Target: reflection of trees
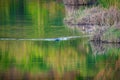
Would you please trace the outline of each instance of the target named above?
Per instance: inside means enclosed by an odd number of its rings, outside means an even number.
[[[96,55],[107,53],[107,51],[109,51],[111,49],[119,49],[120,48],[120,44],[115,44],[109,43],[95,42],[90,42],[93,54]]]
[[[7,24],[4,22],[8,20],[8,14],[9,16],[8,10],[8,6],[10,2],[10,0],[5,1],[7,0],[0,0],[0,24]]]
[[[26,3],[27,0],[6,0],[8,1],[4,0],[0,0],[0,23],[7,23],[13,21],[14,23],[16,19],[23,19],[21,20],[27,19],[28,21],[27,17],[28,19],[28,16],[25,16],[29,14],[28,9],[28,5]],[[30,17],[29,19],[31,19]]]
[[[38,1],[32,0],[6,0],[8,1],[4,0],[0,0],[0,23],[4,23],[4,22],[8,23],[9,21],[11,24],[11,20],[13,23],[18,22],[30,22],[32,18],[33,22],[33,23],[37,24],[41,24],[40,25],[44,23],[44,26],[51,23],[52,24],[58,25],[62,25],[62,21],[64,13],[64,8],[62,4],[54,2],[56,1],[54,0],[36,0]]]
[[[71,45],[68,41],[68,44],[65,40],[65,42],[45,42],[37,43],[38,45],[37,44],[36,46],[36,42],[29,42],[25,41],[19,42],[14,41],[16,42],[2,41],[4,42],[0,42],[1,46],[0,45],[0,49],[2,49],[2,53],[0,54],[4,54],[6,50],[8,53],[9,58],[10,56],[10,61],[13,57],[14,58],[16,62],[14,62],[15,66],[16,66],[21,69],[27,71],[34,72],[34,70],[36,70],[42,72],[49,71],[51,69],[55,70],[57,72],[63,73],[67,71],[74,71],[80,69],[82,69],[78,72],[81,72],[82,76],[84,74],[86,74],[86,63],[85,54],[80,51],[79,52],[77,51],[76,50],[75,46],[78,46],[77,43]],[[3,58],[4,57],[6,57],[3,55],[1,56],[3,61],[6,61]],[[81,50],[85,49],[81,47],[78,48],[82,48]],[[10,64],[11,64],[11,62],[7,62]],[[74,43],[74,40],[73,41]]]
[[[80,48],[78,44],[79,44],[82,42],[75,40],[76,41],[72,40],[74,41],[69,41],[53,42],[37,42],[37,44],[40,48],[42,45],[43,50],[45,50],[43,54],[42,54],[44,58],[43,58],[46,62],[47,60],[47,64],[57,71],[59,72],[63,72],[62,73],[66,71],[79,69],[80,68],[84,68],[82,67],[86,68],[85,59],[85,52],[81,52],[81,50],[86,51],[83,49],[85,48],[81,46]],[[85,72],[81,70],[83,73]]]
[[[118,56],[109,54],[109,52],[107,56],[108,56],[105,60],[98,55],[95,56],[97,56],[96,60],[94,56],[89,53],[82,51],[86,51],[86,47],[84,47],[88,45],[83,46],[85,43],[82,45],[82,41],[77,42],[75,39],[75,41],[73,40],[74,41],[52,42],[42,42],[22,41],[14,41],[16,42],[8,41],[1,41],[0,44],[1,53],[0,57],[2,61],[5,61],[10,64],[14,62],[15,64],[14,66],[18,68],[19,69],[27,71],[25,72],[30,72],[33,73],[35,69],[36,70],[36,74],[40,72],[40,76],[43,75],[42,73],[45,73],[45,76],[48,77],[49,77],[49,71],[52,75],[52,77],[56,76],[56,72],[60,77],[59,73],[62,73],[63,75],[62,77],[66,79],[66,78],[69,79],[69,76],[74,75],[79,75],[80,77],[84,75],[84,77],[92,77],[97,73],[102,74],[102,70],[102,69],[106,68],[106,70],[104,71],[103,72],[108,71],[112,69],[107,69],[107,68],[112,66],[113,68],[115,64],[115,68],[111,71],[114,71],[114,69],[119,70],[120,66],[120,61],[116,59],[118,58]],[[110,47],[108,48],[107,49],[117,46],[116,48],[119,48],[119,46],[115,45],[111,47],[110,46],[111,45],[105,44],[108,45]],[[93,49],[96,45],[97,47],[97,44],[91,43]],[[3,64],[4,67],[5,65],[8,67],[9,67],[9,65]],[[98,51],[101,51],[103,49],[98,49]],[[6,51],[8,55],[4,55]],[[103,46],[104,44],[100,45],[99,43],[99,46]],[[120,73],[118,72],[114,73],[116,74]],[[11,59],[13,59],[14,57],[15,61]],[[28,78],[30,74],[28,73]],[[105,51],[106,50],[106,45],[105,47]],[[97,50],[98,46],[97,48],[94,48]],[[103,57],[105,56],[103,55],[102,55]],[[76,49],[78,48],[79,50]],[[9,58],[6,57],[8,56]],[[97,60],[99,59],[100,61]],[[75,74],[74,72],[75,70]],[[93,78],[91,79],[93,80]],[[100,70],[100,73],[99,72]],[[77,72],[79,73],[76,73]]]
[[[105,46],[103,45],[105,44],[95,42],[91,42],[91,47],[94,54],[95,55],[100,54],[104,54],[106,50]]]
[[[89,43],[91,44],[92,51],[96,57],[96,66],[99,67],[98,71],[94,79],[95,80],[118,80],[120,77],[118,76],[120,73],[119,68],[120,70],[120,64],[119,66],[120,62],[120,58],[119,60],[120,55],[119,54],[120,52],[119,47],[120,49],[120,44],[105,43],[98,42],[100,43],[94,42]],[[103,54],[105,55],[100,55]],[[104,68],[103,66],[104,64]],[[100,64],[101,63],[103,64]]]
[[[113,62],[106,61],[106,63],[105,68],[101,69],[97,74],[94,79],[95,80],[119,80],[120,78],[119,74],[120,76],[120,59],[117,59]],[[113,56],[109,59],[112,61]]]
[[[13,57],[11,60],[11,55],[10,57],[7,51],[6,52],[5,51],[3,55],[2,51],[0,51],[0,64],[3,64],[1,65],[0,66],[0,70],[4,69],[2,70],[7,69],[10,67],[14,65],[15,59]]]
[[[21,15],[25,15],[25,9],[26,11],[25,7],[26,9],[25,5],[26,7],[26,1],[24,0],[19,0],[17,1],[18,5],[17,3],[18,9],[17,10],[17,14]]]
[[[25,19],[27,17],[25,16],[29,14],[28,13],[27,9],[28,11],[27,7],[26,0],[11,0],[9,4],[11,5],[9,5],[10,19],[17,19],[15,18],[21,19]]]

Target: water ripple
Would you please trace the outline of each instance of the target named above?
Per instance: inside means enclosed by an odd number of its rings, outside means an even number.
[[[65,37],[51,38],[0,38],[0,40],[10,40],[13,41],[11,40],[15,41],[13,40],[23,41],[27,41],[25,40],[30,41],[63,41],[77,38],[81,38],[90,37],[92,35],[87,35],[83,36],[71,36]]]

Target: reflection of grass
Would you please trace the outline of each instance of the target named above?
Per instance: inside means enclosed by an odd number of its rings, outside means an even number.
[[[32,42],[25,42],[27,41],[19,42],[15,43],[17,42],[7,42],[10,44],[6,44],[6,41],[2,42],[1,42],[2,47],[1,45],[0,47],[3,51],[1,54],[2,54],[6,53],[4,52],[4,48],[7,46],[5,45],[12,45],[7,49],[9,50],[5,50],[5,51],[9,51],[8,55],[9,57],[8,61],[11,61],[12,58],[14,58],[16,62],[14,62],[15,66],[17,66],[17,68],[19,68],[24,71],[28,71],[33,73],[36,72],[41,72],[50,71],[48,70],[53,69],[57,71],[58,72],[62,72],[74,70],[78,69],[80,66],[75,66],[79,64],[82,65],[85,65],[85,56],[84,55],[76,54],[78,53],[76,49],[75,51],[76,48],[73,48],[79,45],[72,46],[74,45],[71,45],[72,41],[68,42],[66,41],[58,43],[60,42],[40,42],[36,43],[39,45],[37,45]],[[2,57],[1,55],[3,61],[7,61],[4,59],[7,59],[7,56],[2,55]],[[84,73],[84,71],[86,67],[84,66],[84,70],[80,69],[82,70],[80,71]],[[5,63],[7,64],[11,64],[13,62],[7,62],[9,63]],[[19,43],[19,47],[15,47],[18,45]],[[4,63],[3,66],[5,65]],[[9,67],[8,65],[7,67]],[[83,68],[82,66],[81,68],[82,68]],[[76,43],[77,45],[77,42]]]
[[[27,62],[27,64],[25,65],[26,66],[25,69],[28,70],[32,71],[34,73],[34,72],[37,72],[40,71],[41,72],[49,71],[50,70],[50,66],[49,66],[46,64],[46,61],[45,62],[43,57],[37,56],[35,57],[35,55],[34,54],[36,54],[34,53],[32,54],[33,56],[31,56],[31,58],[29,58],[29,62]],[[27,65],[27,66],[26,66]],[[28,68],[29,67],[29,68]]]
[[[32,24],[28,25],[25,25],[22,23],[18,25],[18,24],[7,26],[1,26],[0,37],[6,37],[23,38],[35,38],[56,37],[66,36],[79,35],[79,33],[75,32],[69,30],[63,26],[64,10],[64,8],[62,4],[57,3],[54,1],[42,1],[42,2],[38,0],[38,2],[36,1],[31,1],[26,3],[25,6],[25,11],[27,11],[26,13],[30,14],[28,15],[24,15],[30,18],[33,24],[32,26]],[[5,2],[4,0],[4,3],[6,3],[5,7],[0,7],[0,12],[3,12],[1,13],[0,13],[1,15],[3,14],[6,16],[2,16],[3,21],[7,19],[9,19],[9,17],[16,17],[14,13],[13,16],[10,15],[10,11],[9,8],[11,4],[9,3],[11,2]],[[11,5],[12,9],[14,9],[15,6]],[[14,20],[10,20],[8,21],[13,21],[14,23]],[[13,10],[12,12],[14,12]],[[2,21],[1,23],[3,23]],[[21,25],[22,24],[24,25]]]
[[[13,66],[15,62],[16,62],[14,58],[10,56],[8,52],[4,52],[4,53],[3,55],[1,51],[0,53],[0,71],[3,70],[5,70]],[[13,55],[12,54],[12,56],[13,56]]]
[[[79,40],[75,40],[56,42],[42,42],[36,41],[38,42],[24,41],[19,41],[15,42],[11,41],[2,41],[0,42],[1,46],[0,45],[1,55],[1,61],[0,63],[2,64],[0,67],[2,70],[3,66],[4,68],[9,68],[12,62],[13,63],[14,63],[13,67],[14,66],[21,70],[22,71],[34,73],[38,73],[47,72],[50,70],[54,70],[57,72],[63,73],[67,71],[74,71],[79,70],[80,74],[85,77],[88,76],[93,76],[95,75],[97,71],[104,68],[106,64],[106,61],[110,60],[111,57],[113,57],[112,61],[115,61],[117,57],[117,55],[113,55],[112,52],[117,53],[116,49],[112,49],[111,51],[106,53],[106,55],[96,55],[96,59],[93,55],[92,57],[92,52],[87,51],[88,46],[87,45],[83,40],[77,39]],[[95,69],[96,71],[96,72],[94,71]],[[6,53],[7,52],[9,53]],[[7,66],[5,67],[4,66]]]
[[[49,26],[44,28],[43,31],[44,32],[40,32],[42,31],[41,27],[40,29],[34,29],[38,27],[34,26],[36,27],[32,26],[25,26],[22,28],[18,26],[11,26],[13,27],[9,26],[1,26],[0,37],[3,38],[3,37],[6,38],[55,38],[60,37],[71,36],[75,36],[80,35],[80,32],[76,31],[76,32],[69,29],[63,26]]]

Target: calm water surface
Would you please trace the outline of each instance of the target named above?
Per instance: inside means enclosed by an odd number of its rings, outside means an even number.
[[[0,24],[0,38],[8,38],[8,40],[4,40],[0,40],[0,80],[119,80],[120,78],[119,76],[120,72],[119,73],[120,65],[120,45],[118,44],[107,44],[90,42],[88,38],[76,38],[67,40],[63,40],[59,41],[60,40],[51,41],[37,40],[39,41],[30,40],[16,40],[18,39],[35,39],[56,38],[68,36],[83,36],[85,35],[81,35],[79,31],[68,29],[68,28],[64,26],[63,19],[65,16],[65,12],[63,4],[53,1],[47,2],[33,1],[31,0],[25,4],[25,2],[24,2],[26,0],[21,0],[21,2],[19,6],[15,6],[16,2],[15,1],[14,5],[9,2],[1,1],[6,4],[1,7],[0,6],[0,11],[2,11],[0,14],[2,18],[1,17]],[[15,40],[9,40],[10,39],[12,38],[17,39]],[[23,5],[22,1],[23,1],[25,5]]]

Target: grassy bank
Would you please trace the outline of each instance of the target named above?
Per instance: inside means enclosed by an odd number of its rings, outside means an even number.
[[[98,3],[103,7],[108,8],[112,6],[120,8],[120,0],[98,0]]]

